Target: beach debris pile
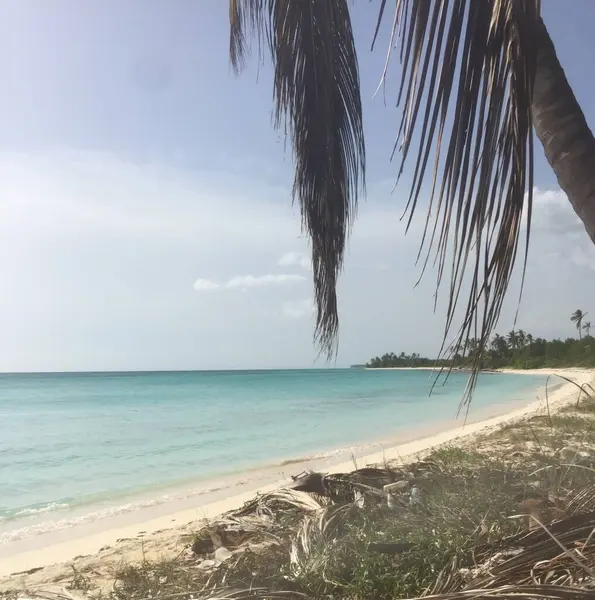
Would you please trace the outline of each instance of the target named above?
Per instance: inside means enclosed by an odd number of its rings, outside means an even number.
[[[445,448],[414,464],[362,469],[340,474],[302,473],[294,477],[291,488],[259,496],[236,512],[236,517],[251,523],[252,537],[230,551],[232,561],[217,566],[217,586],[236,587],[248,583],[259,588],[258,597],[267,597],[265,590],[297,598],[333,597],[360,598],[358,585],[368,588],[372,598],[419,597],[459,598],[515,595],[524,598],[595,598],[595,486],[595,463],[587,470],[564,466],[569,454],[550,449],[542,454],[524,451],[508,460],[458,448]],[[276,550],[256,563],[250,545],[254,540],[262,547],[264,531],[269,535],[267,551]],[[252,571],[247,579],[238,578],[239,573],[247,574],[241,563],[246,555],[251,556]],[[278,562],[272,578],[270,569],[259,570],[273,555]],[[245,522],[228,521],[228,527],[246,532]],[[367,573],[365,587],[357,571]]]

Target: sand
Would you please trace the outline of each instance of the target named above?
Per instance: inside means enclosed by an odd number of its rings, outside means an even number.
[[[351,457],[344,453],[324,458],[289,461],[282,465],[250,473],[250,484],[245,482],[228,483],[214,492],[132,512],[71,528],[0,546],[0,590],[61,586],[73,576],[73,564],[78,571],[91,573],[95,578],[108,580],[122,561],[135,562],[143,558],[171,557],[183,551],[191,534],[203,526],[204,521],[239,507],[259,493],[271,491],[289,482],[291,476],[308,469],[330,472],[347,472],[360,467],[392,461],[407,462],[438,446],[480,434],[486,434],[504,424],[545,409],[545,390],[542,386],[532,398],[527,398],[513,407],[509,404],[487,408],[474,422],[464,424],[451,422],[416,432],[407,440],[380,443],[373,447],[353,449]],[[579,393],[578,386],[552,376],[547,400],[551,409],[556,409],[576,400]],[[506,370],[519,374],[558,375],[568,378],[580,386],[589,383],[595,386],[595,370],[577,369]]]

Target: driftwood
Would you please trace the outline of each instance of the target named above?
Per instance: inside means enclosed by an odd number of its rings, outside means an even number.
[[[317,472],[307,471],[292,477],[291,489],[328,498],[335,502],[351,502],[364,495],[370,499],[374,498],[374,502],[384,501],[386,497],[383,487],[404,479],[404,474],[390,469],[372,468],[362,468],[349,473],[338,473],[329,475]]]

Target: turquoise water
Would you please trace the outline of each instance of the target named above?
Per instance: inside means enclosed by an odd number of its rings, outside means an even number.
[[[468,376],[455,373],[429,396],[432,375],[426,371],[368,371],[352,369],[271,371],[0,375],[0,523],[58,511],[152,490],[162,490],[183,482],[314,454],[396,435],[417,426],[454,418]],[[472,413],[493,403],[521,398],[544,382],[544,378],[518,375],[482,374],[474,400]]]

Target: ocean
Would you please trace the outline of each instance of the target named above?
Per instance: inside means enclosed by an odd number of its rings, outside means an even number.
[[[58,522],[68,525],[68,515],[92,512],[92,507],[134,508],[134,498],[167,497],[167,491],[199,481],[305,457],[323,455],[344,448],[369,444],[385,439],[397,440],[400,432],[410,432],[416,427],[454,419],[468,376],[455,372],[429,396],[433,374],[427,371],[405,370],[318,369],[312,370],[37,374],[0,374],[0,544],[51,529]],[[491,405],[526,399],[546,381],[544,377],[502,374],[481,374],[470,415]]]

